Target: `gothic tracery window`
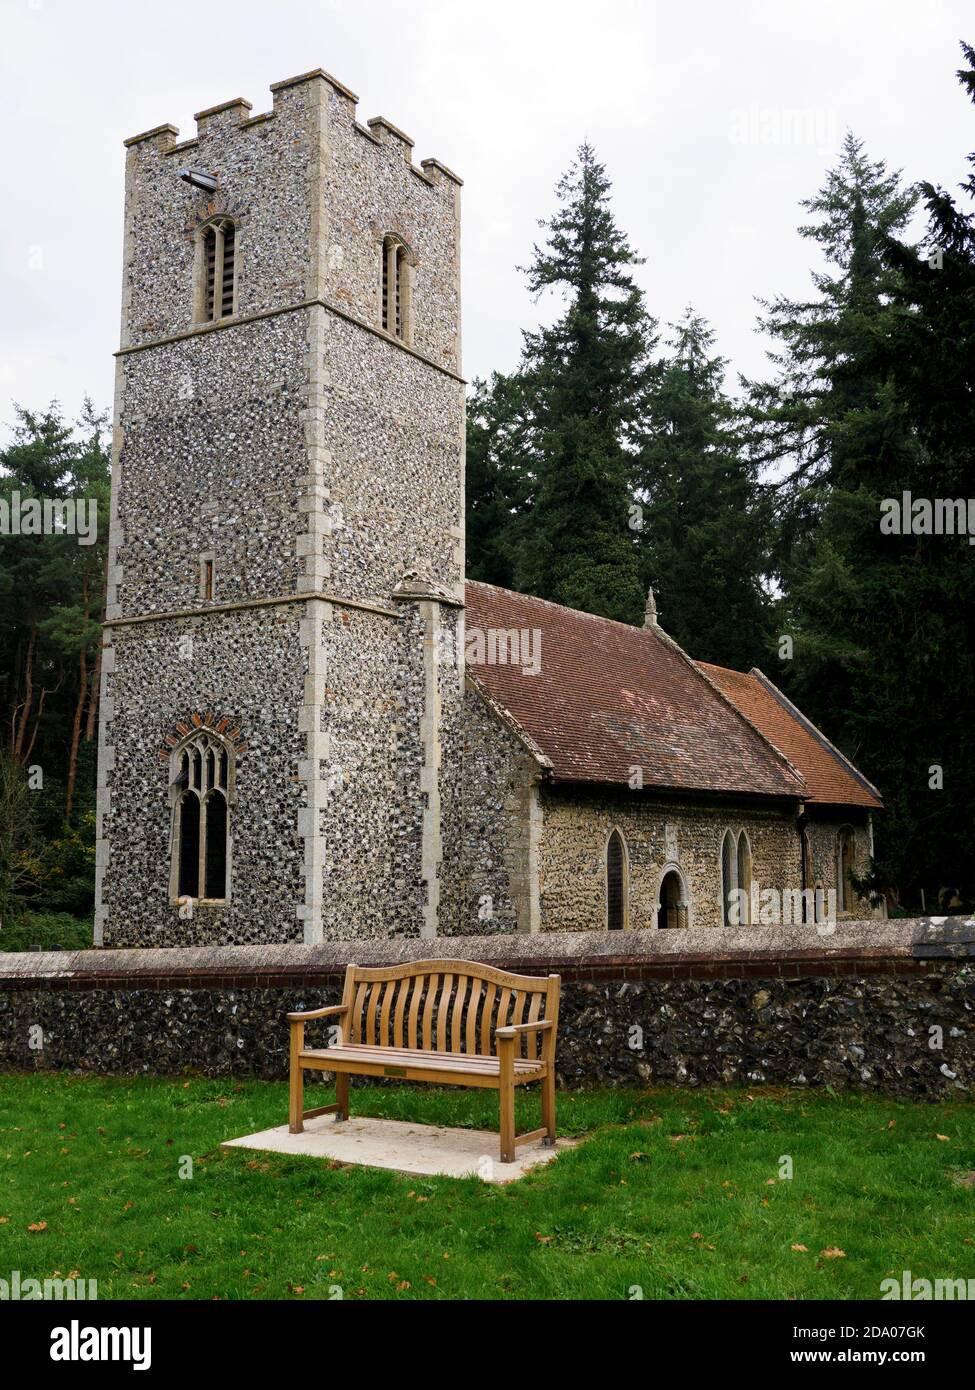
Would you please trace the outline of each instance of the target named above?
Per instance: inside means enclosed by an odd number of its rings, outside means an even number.
[[[229,805],[233,789],[233,755],[221,740],[207,730],[199,730],[173,753],[172,774],[173,821],[171,885],[174,897],[215,902],[226,901],[229,896],[229,853],[230,831]]]

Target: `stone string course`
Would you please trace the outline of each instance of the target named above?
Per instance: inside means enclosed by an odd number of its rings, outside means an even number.
[[[337,1002],[345,963],[388,964],[429,957],[477,958],[530,974],[558,972],[564,985],[559,1034],[559,1071],[563,1085],[733,1084],[852,1087],[890,1096],[928,1099],[961,1097],[975,1082],[975,922],[958,918],[842,924],[828,943],[802,928],[788,947],[760,928],[727,934],[718,953],[702,947],[714,932],[582,933],[561,937],[508,936],[270,946],[0,955],[0,1068],[72,1068],[96,1072],[285,1077],[287,1069],[286,1011]],[[45,1036],[43,1051],[30,1050],[30,1029],[39,1024]],[[942,1030],[942,1048],[930,1047],[932,1026]]]

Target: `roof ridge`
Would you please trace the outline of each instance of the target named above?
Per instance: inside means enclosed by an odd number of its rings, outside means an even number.
[[[624,629],[629,632],[653,636],[657,633],[653,630],[579,609],[534,595],[481,581],[465,579],[465,585],[475,585],[480,588],[487,589],[531,602],[541,604],[597,622],[610,624]]]
[[[757,667],[753,667],[748,674],[749,678],[756,678],[782,706],[786,708],[797,720],[842,767],[849,772],[860,785],[876,797],[879,803],[883,806],[883,798],[878,788],[865,777],[856,767],[798,707]]]

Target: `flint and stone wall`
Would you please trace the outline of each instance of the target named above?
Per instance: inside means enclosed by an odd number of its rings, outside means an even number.
[[[456,643],[457,608],[463,580],[463,383],[460,377],[459,180],[435,159],[413,166],[410,139],[384,120],[358,124],[354,93],[318,70],[273,86],[273,110],[255,117],[240,99],[198,114],[196,137],[180,142],[168,124],[127,141],[121,350],[117,360],[112,512],[99,745],[96,936],[105,946],[150,947],[432,934],[440,907],[453,923],[459,918],[460,874],[443,876],[442,803],[458,825],[456,750],[461,675],[441,657],[445,633]],[[171,900],[170,751],[198,721],[233,743],[237,776],[230,812],[231,876],[228,902],[185,909]],[[200,228],[216,214],[236,221],[234,314],[216,323],[199,323]],[[405,343],[381,330],[382,249],[390,233],[408,246],[410,319]],[[199,191],[177,177],[185,164],[216,176],[216,192]],[[417,571],[435,601],[396,592],[406,571]],[[213,558],[213,600],[200,596],[202,557]]]
[[[492,711],[477,687],[470,686],[463,707],[464,784],[463,869],[466,913],[456,928],[445,924],[444,932],[591,931],[606,927],[606,846],[612,830],[619,830],[626,848],[628,892],[627,926],[637,930],[656,930],[661,881],[669,870],[677,868],[685,885],[690,928],[722,928],[721,849],[724,833],[746,831],[752,854],[752,877],[756,890],[797,891],[803,888],[800,843],[793,809],[764,809],[692,796],[664,801],[643,790],[590,789],[579,785],[552,785],[543,779],[538,762],[515,733]],[[807,814],[815,877],[806,887],[836,888],[836,834],[842,824],[853,825],[857,872],[866,874],[871,853],[869,827],[863,817],[824,816],[812,809]]]
[[[527,974],[559,973],[564,981],[557,1064],[562,1085],[833,1085],[904,1098],[964,1098],[975,1081],[975,920],[950,918],[843,924],[828,938],[807,927],[790,933],[758,928],[627,935],[603,932],[442,939],[434,949],[441,958],[477,958]],[[64,1068],[107,1073],[199,1074],[283,1078],[287,1070],[286,1011],[338,1002],[345,963],[392,964],[430,957],[431,943],[403,939],[322,945],[0,955],[0,1069]]]

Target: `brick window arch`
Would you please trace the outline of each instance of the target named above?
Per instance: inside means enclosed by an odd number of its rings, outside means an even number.
[[[235,763],[233,749],[210,729],[198,729],[173,751],[170,759],[172,818],[170,890],[173,901],[185,899],[216,903],[226,902],[230,896],[230,805],[234,797]]]

